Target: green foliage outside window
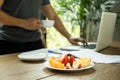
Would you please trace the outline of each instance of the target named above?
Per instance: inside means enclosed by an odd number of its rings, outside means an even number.
[[[92,41],[96,40],[98,30],[99,26],[98,28],[99,24],[102,10],[103,11],[109,11],[109,10],[111,7],[115,2],[115,0],[51,0],[52,5],[55,9],[57,13],[63,22],[68,31],[73,35],[78,37],[82,37],[86,39],[88,41]],[[56,31],[55,30],[54,28],[50,28],[52,29],[47,29],[47,41],[48,47],[52,47],[61,46],[70,45],[67,40]]]

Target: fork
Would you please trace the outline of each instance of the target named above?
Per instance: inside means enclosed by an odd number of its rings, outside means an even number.
[[[79,58],[79,57],[69,53],[66,55],[70,56],[74,56],[75,58]]]

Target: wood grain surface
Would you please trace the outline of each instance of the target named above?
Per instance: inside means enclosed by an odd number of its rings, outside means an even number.
[[[93,68],[86,70],[75,72],[63,72],[52,70],[45,68],[46,67],[42,64],[46,61],[45,60],[41,61],[33,62],[28,62],[22,61],[17,57],[19,53],[12,53],[14,54],[2,55],[0,57],[0,80],[120,80],[120,64],[101,64],[95,63],[95,64],[94,68]],[[120,55],[120,42],[114,42],[111,46],[101,51],[100,52],[104,54],[110,54],[114,55],[116,54]]]

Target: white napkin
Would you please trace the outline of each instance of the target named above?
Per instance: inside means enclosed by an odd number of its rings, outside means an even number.
[[[94,50],[88,49],[81,49],[80,51],[76,51],[68,52],[76,56],[81,57],[88,57],[92,58],[93,61],[97,63],[120,63],[120,55],[108,55],[96,52]]]
[[[97,52],[93,51],[95,50],[87,49],[81,49],[78,51],[63,51],[58,48],[54,49],[56,48],[52,49],[51,50],[59,52],[65,54],[70,53],[78,57],[87,57],[91,58],[94,62],[99,63],[120,63],[120,55],[108,55]],[[48,53],[49,55],[53,55],[57,56],[61,54]]]

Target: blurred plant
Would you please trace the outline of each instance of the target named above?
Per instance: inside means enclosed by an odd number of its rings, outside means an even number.
[[[100,25],[99,24],[102,10],[103,11],[109,11],[111,7],[115,2],[114,0],[57,0],[57,2],[59,6],[55,6],[60,8],[56,9],[58,14],[62,14],[62,15],[66,20],[71,22],[72,24],[72,29],[73,31],[76,27],[74,26],[79,25],[80,29],[80,37],[82,37],[86,39],[88,41],[93,41],[93,38],[98,31],[96,32],[95,33],[94,30],[95,29],[95,31],[99,28],[96,26]],[[96,28],[97,27],[97,29]]]

